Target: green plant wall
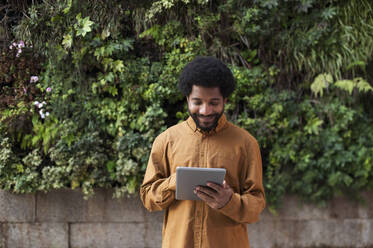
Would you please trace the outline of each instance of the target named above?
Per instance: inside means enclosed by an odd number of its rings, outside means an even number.
[[[88,198],[98,186],[114,188],[115,197],[135,193],[142,181],[152,143],[155,137],[166,128],[187,118],[185,100],[176,89],[178,76],[183,67],[197,55],[214,55],[229,65],[237,81],[237,88],[226,107],[226,113],[231,121],[251,132],[259,141],[263,157],[264,183],[269,206],[274,210],[286,193],[294,193],[308,200],[323,203],[338,194],[347,193],[355,196],[360,192],[372,188],[373,141],[372,84],[369,72],[373,49],[373,33],[372,2],[365,0],[354,1],[312,0],[281,1],[277,0],[255,1],[238,0],[218,1],[161,0],[157,1],[109,1],[42,0],[23,3],[24,15],[7,12],[16,20],[4,28],[12,32],[12,38],[2,50],[0,65],[0,114],[0,188],[19,193],[43,191],[59,188],[81,188]],[[8,8],[18,7],[10,4]]]

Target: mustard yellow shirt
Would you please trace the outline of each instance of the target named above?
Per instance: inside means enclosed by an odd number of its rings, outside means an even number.
[[[208,133],[201,132],[196,126],[191,116],[185,121],[171,127],[157,137],[154,141],[143,183],[140,190],[140,194],[143,204],[149,211],[164,210],[164,215],[162,237],[162,248],[248,248],[249,244],[246,224],[258,221],[261,212],[265,206],[265,197],[262,182],[262,166],[260,150],[256,139],[245,130],[227,121],[225,115],[221,115],[216,128]],[[210,208],[204,201],[175,200],[176,180],[176,170],[177,166],[219,168],[226,168],[225,180],[234,192],[231,199],[223,208],[217,210]]]

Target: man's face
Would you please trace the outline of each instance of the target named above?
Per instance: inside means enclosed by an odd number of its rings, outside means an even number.
[[[224,105],[228,99],[222,97],[219,87],[209,88],[194,85],[190,94],[187,98],[188,106],[188,110],[191,116],[195,122],[197,127],[204,131],[209,131],[216,127],[218,121],[224,110]]]

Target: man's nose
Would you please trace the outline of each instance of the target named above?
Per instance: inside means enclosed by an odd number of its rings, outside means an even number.
[[[200,107],[199,114],[204,115],[210,115],[212,111],[212,109],[208,104],[204,104]]]

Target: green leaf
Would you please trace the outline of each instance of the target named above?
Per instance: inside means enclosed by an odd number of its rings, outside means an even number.
[[[78,23],[74,24],[74,27],[77,32],[77,36],[83,36],[83,37],[88,33],[92,31],[92,27],[91,26],[95,23],[91,21],[89,16],[84,18],[85,19],[81,19],[81,13],[79,13],[76,17]]]
[[[63,45],[65,49],[71,48],[73,40],[71,34],[66,34],[68,35],[64,35],[63,38],[62,45]]]
[[[358,78],[356,79],[357,83],[356,87],[358,88],[359,92],[364,92],[373,91],[373,87],[365,80],[361,78]]]
[[[126,183],[127,189],[129,194],[132,194],[136,192],[137,181],[139,181],[135,178],[137,177],[134,177],[130,178],[127,184]]]
[[[114,60],[113,67],[113,71],[116,72],[123,72],[124,68],[124,65],[122,60],[116,60],[115,62]]]
[[[68,1],[67,6],[64,10],[63,9],[64,14],[68,14],[72,6],[72,0],[68,0],[67,3]]]
[[[79,187],[80,185],[79,181],[75,179],[74,178],[71,182],[71,189],[75,189]]]
[[[354,87],[354,82],[351,80],[337,80],[339,81],[335,82],[335,86],[336,86],[341,89],[345,91],[349,92],[350,96],[352,94]]]
[[[111,35],[110,34],[109,28],[105,28],[102,32],[101,35],[101,39],[104,40]]]
[[[366,67],[366,63],[363,61],[356,61],[348,65],[346,69],[349,70],[352,68],[357,66],[361,68],[362,69],[364,69]]]
[[[304,130],[309,134],[314,134],[318,135],[320,131],[321,126],[323,123],[324,122],[317,117],[313,117],[308,121],[306,127],[305,125]]]
[[[311,89],[313,93],[317,96],[319,93],[322,98],[324,89],[328,87],[333,81],[332,75],[330,74],[325,74],[325,73],[317,76],[314,81],[311,85]]]
[[[115,173],[114,170],[116,165],[115,161],[111,160],[106,163],[106,167],[108,171],[109,172],[112,179],[116,178],[115,177]]]
[[[39,136],[34,136],[32,139],[32,144],[33,146],[39,142],[40,138]]]

